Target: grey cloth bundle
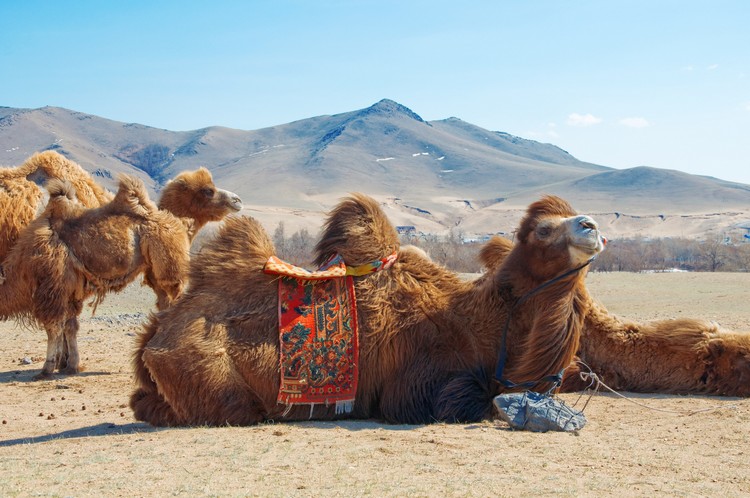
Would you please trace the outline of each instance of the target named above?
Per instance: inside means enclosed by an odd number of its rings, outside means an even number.
[[[535,432],[560,431],[572,432],[583,428],[587,422],[583,413],[546,394],[542,394],[531,391],[526,391],[521,393],[514,393],[502,394],[495,397],[493,402],[498,410],[500,418],[509,423],[512,429],[519,430],[526,430]]]

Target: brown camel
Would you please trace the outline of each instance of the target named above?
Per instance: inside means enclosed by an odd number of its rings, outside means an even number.
[[[573,360],[587,302],[581,295],[586,261],[601,250],[604,242],[593,219],[577,215],[565,201],[549,196],[530,206],[519,228],[519,243],[497,270],[468,283],[415,250],[399,247],[397,234],[375,201],[358,193],[340,203],[331,213],[316,249],[318,265],[337,253],[350,265],[363,265],[398,250],[398,260],[389,269],[354,278],[359,322],[359,371],[357,395],[351,413],[337,415],[334,406],[277,404],[280,376],[277,277],[263,273],[264,264],[275,251],[260,223],[248,217],[229,218],[215,239],[207,243],[191,262],[190,287],[171,307],[153,315],[139,339],[133,362],[138,386],[130,402],[136,418],[156,425],[246,425],[268,420],[330,419],[339,417],[380,418],[393,423],[422,423],[478,420],[492,415],[492,397],[503,389],[492,378],[503,342],[503,325],[514,302],[512,319],[507,322],[505,378],[517,383],[535,382],[559,371]]]
[[[46,191],[39,187],[51,179],[65,179],[74,186],[77,200],[85,207],[98,207],[112,199],[112,195],[97,184],[83,168],[55,151],[45,151],[33,155],[17,168],[0,168],[0,265],[4,261],[22,231],[44,208]]]
[[[595,372],[606,385],[616,390],[651,393],[702,394],[750,397],[750,334],[727,331],[708,321],[695,319],[682,319],[662,320],[644,324],[628,321],[611,314],[584,289],[589,304],[581,334],[581,343],[575,360],[566,371],[561,389],[564,392],[578,391],[593,386],[590,378],[581,378],[580,372]],[[498,268],[512,248],[512,242],[495,236],[483,247],[480,258],[488,269]]]
[[[76,201],[73,187],[69,183],[56,180],[49,182],[50,199],[43,214],[24,229],[6,260],[7,281],[0,288],[0,319],[14,318],[43,327],[49,335],[46,360],[38,379],[50,377],[56,367],[65,374],[77,373],[80,367],[76,336],[83,301],[92,295],[96,297],[95,306],[107,293],[120,291],[140,274],[144,275],[144,283],[156,292],[158,309],[166,308],[182,291],[188,272],[190,242],[198,229],[206,223],[241,209],[241,201],[235,194],[217,189],[205,167],[196,171],[182,173],[166,185],[159,208],[150,200],[141,180],[122,175],[117,193],[112,201],[98,208],[87,209]]]

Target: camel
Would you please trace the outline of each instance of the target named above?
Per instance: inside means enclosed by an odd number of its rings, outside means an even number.
[[[589,302],[581,334],[581,342],[575,359],[566,371],[561,388],[562,392],[580,391],[592,386],[592,381],[579,373],[592,371],[609,387],[616,390],[647,393],[702,394],[745,397],[750,396],[750,334],[724,330],[714,323],[698,319],[677,319],[661,320],[643,324],[626,320],[611,314],[585,290],[584,294]],[[498,268],[512,248],[512,243],[505,238],[493,237],[482,249],[479,256],[487,269]]]
[[[17,168],[0,168],[0,265],[4,261],[22,231],[44,208],[46,202],[45,195],[46,191],[39,187],[51,179],[65,179],[74,186],[77,200],[84,206],[92,208],[101,206],[112,199],[112,195],[97,184],[83,168],[55,151],[44,151],[33,155]]]
[[[336,253],[350,266],[362,265],[397,251],[398,259],[389,269],[353,277],[359,326],[359,373],[356,397],[350,412],[338,413],[334,406],[277,403],[280,380],[279,308],[277,276],[263,273],[264,266],[275,251],[269,237],[257,221],[248,217],[229,218],[219,232],[191,262],[189,287],[171,307],[153,314],[138,338],[133,360],[137,388],[129,400],[136,419],[158,426],[209,425],[252,425],[266,420],[283,421],[348,417],[381,419],[391,423],[470,422],[493,416],[492,397],[508,388],[491,380],[502,349],[507,350],[503,378],[518,384],[529,383],[544,391],[555,385],[548,379],[573,361],[587,304],[581,293],[588,260],[603,249],[604,241],[594,220],[577,214],[565,200],[547,196],[529,207],[519,229],[519,241],[499,268],[469,283],[410,247],[400,248],[396,232],[375,200],[355,193],[332,209],[316,248],[317,264],[322,265]]]
[[[142,182],[134,177],[121,176],[118,190],[112,201],[98,208],[87,208],[77,202],[74,187],[67,181],[53,180],[48,183],[50,199],[44,212],[23,231],[6,260],[7,281],[0,286],[0,319],[16,318],[23,323],[43,326],[48,336],[46,360],[38,379],[50,378],[56,368],[63,374],[74,374],[81,371],[77,343],[78,320],[84,300],[95,295],[94,306],[108,293],[120,291],[142,273],[143,282],[155,291],[157,309],[165,309],[183,290],[188,270],[190,244],[197,230],[210,221],[216,221],[241,209],[241,200],[233,193],[216,188],[207,169],[201,168],[196,171],[181,173],[166,185],[158,206],[151,201]]]

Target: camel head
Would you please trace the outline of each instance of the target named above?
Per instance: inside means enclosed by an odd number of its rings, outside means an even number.
[[[701,380],[704,384],[713,386],[712,393],[724,395],[728,393],[735,396],[750,396],[750,334],[742,333],[724,333],[715,335],[707,344],[704,361],[706,368]]]
[[[578,215],[566,201],[554,196],[547,196],[529,206],[518,230],[516,243],[503,260],[502,256],[508,249],[508,243],[494,243],[496,256],[491,258],[486,254],[481,255],[485,264],[492,265],[501,261],[496,277],[499,288],[510,288],[514,312],[507,341],[509,362],[503,373],[505,379],[517,383],[537,381],[560,371],[570,364],[578,348],[586,307],[583,279],[586,272],[585,264],[605,248],[606,240],[600,233],[596,223],[591,217]]]
[[[229,214],[240,211],[242,207],[242,201],[239,196],[229,191],[218,188],[213,182],[211,174],[206,168],[202,167],[194,171],[183,172],[167,183],[162,192],[158,205],[159,209],[166,210],[181,218],[191,218],[201,225],[211,221],[219,221]]]
[[[577,214],[569,204],[561,198],[553,196],[546,196],[529,206],[517,232],[517,250],[512,253],[517,258],[525,260],[525,266],[535,280],[544,281],[584,264],[603,250],[607,241],[601,234],[597,223],[591,217]]]

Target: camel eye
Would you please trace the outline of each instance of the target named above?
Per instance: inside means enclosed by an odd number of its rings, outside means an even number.
[[[551,227],[547,226],[541,226],[537,228],[537,235],[542,238],[546,238],[550,235],[552,231]]]
[[[201,192],[204,196],[208,198],[212,198],[214,195],[214,190],[209,188],[205,188],[201,190]]]

